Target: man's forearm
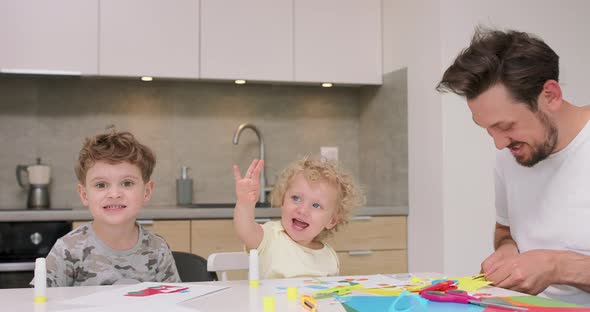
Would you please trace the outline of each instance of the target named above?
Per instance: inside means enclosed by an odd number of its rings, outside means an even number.
[[[496,223],[496,226],[494,236],[494,249],[496,250],[501,246],[505,244],[511,244],[517,247],[516,243],[513,239],[511,235],[510,228],[506,226]]]
[[[560,251],[557,257],[557,284],[570,285],[578,288],[586,292],[590,292],[590,256],[571,251]]]

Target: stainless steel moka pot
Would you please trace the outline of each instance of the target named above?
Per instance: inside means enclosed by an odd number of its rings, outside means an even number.
[[[49,189],[51,168],[47,165],[41,164],[41,159],[37,157],[37,163],[32,165],[17,165],[16,170],[17,183],[24,189],[28,189],[27,204],[27,208],[32,209],[46,209],[50,207],[50,202]],[[22,178],[26,175],[26,179]]]

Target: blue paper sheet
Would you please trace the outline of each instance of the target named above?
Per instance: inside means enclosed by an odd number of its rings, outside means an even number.
[[[350,296],[346,297],[337,297],[345,307],[355,311],[361,312],[388,311],[389,307],[395,302],[398,297],[394,296]],[[426,306],[426,311],[443,312],[451,311],[468,312],[482,312],[485,308],[471,304],[467,304],[435,302],[428,302]]]

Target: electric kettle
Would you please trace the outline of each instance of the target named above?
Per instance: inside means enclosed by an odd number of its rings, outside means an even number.
[[[17,165],[16,170],[16,176],[18,184],[24,189],[28,189],[27,204],[27,208],[32,209],[45,209],[50,207],[49,185],[51,168],[47,165],[41,164],[41,159],[37,157],[37,163],[32,165]],[[26,175],[26,179],[22,178]]]

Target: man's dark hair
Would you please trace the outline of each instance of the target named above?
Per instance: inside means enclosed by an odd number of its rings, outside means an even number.
[[[499,83],[505,86],[512,98],[518,102],[526,103],[532,111],[537,111],[537,99],[546,81],[551,80],[558,81],[559,71],[559,56],[542,40],[534,35],[512,30],[505,31],[493,30],[477,27],[469,46],[458,55],[454,62],[445,72],[435,90],[442,92],[452,92],[470,99],[474,99],[491,87]]]

